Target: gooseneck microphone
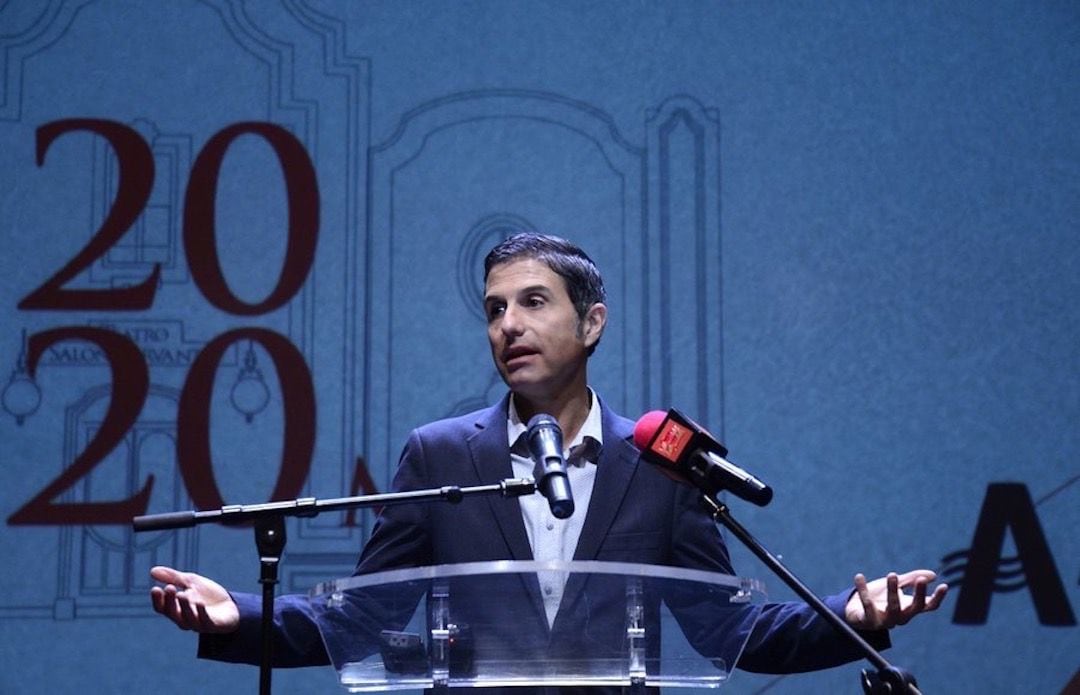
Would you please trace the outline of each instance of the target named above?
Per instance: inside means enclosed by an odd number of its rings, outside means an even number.
[[[634,442],[641,451],[642,458],[676,477],[694,485],[711,497],[725,490],[758,506],[767,506],[773,497],[772,489],[754,476],[726,459],[728,451],[702,427],[676,409],[667,411],[652,411],[642,416],[635,425]]]
[[[568,518],[574,513],[574,503],[563,453],[562,432],[557,420],[549,414],[537,414],[530,419],[527,425],[526,437],[531,457],[540,468],[541,474],[538,484],[538,490],[547,498],[551,512],[556,518],[563,519]]]

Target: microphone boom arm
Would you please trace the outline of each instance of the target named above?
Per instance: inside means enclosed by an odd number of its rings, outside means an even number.
[[[536,493],[537,485],[532,478],[505,479],[493,484],[464,487],[450,486],[401,492],[326,499],[307,498],[247,505],[227,505],[215,510],[193,510],[138,516],[133,518],[132,525],[135,532],[186,528],[205,523],[236,525],[251,521],[254,525],[256,545],[260,559],[260,583],[262,587],[261,648],[259,668],[259,695],[271,695],[273,637],[273,604],[279,566],[286,540],[285,517],[313,517],[323,512],[411,503],[423,503],[443,501],[456,504],[468,495],[499,494],[506,499]]]
[[[392,493],[374,494],[340,498],[317,499],[313,497],[256,504],[227,505],[215,510],[192,510],[133,517],[132,524],[134,532],[185,528],[205,523],[232,525],[274,517],[312,517],[324,512],[443,500],[452,503],[460,502],[463,497],[478,494],[499,494],[504,497],[515,497],[532,494],[536,491],[536,483],[530,478],[502,480],[498,483],[466,487],[450,486]]]
[[[817,613],[848,640],[857,646],[866,658],[878,669],[875,673],[865,668],[861,673],[861,681],[864,693],[871,695],[901,694],[920,695],[914,675],[891,664],[851,626],[827,607],[820,598],[772,554],[748,531],[732,517],[727,506],[714,496],[703,493],[702,498],[712,511],[710,516],[726,528]]]

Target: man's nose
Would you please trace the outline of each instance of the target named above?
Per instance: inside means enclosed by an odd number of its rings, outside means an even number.
[[[500,323],[500,328],[503,333],[508,336],[516,336],[521,334],[523,327],[518,313],[513,307],[507,307],[504,311]]]

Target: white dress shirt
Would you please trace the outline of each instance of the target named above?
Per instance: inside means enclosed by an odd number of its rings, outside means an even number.
[[[564,456],[567,462],[568,477],[575,505],[575,512],[568,519],[558,519],[551,512],[546,498],[539,493],[518,498],[534,560],[572,560],[582,529],[594,486],[596,471],[596,462],[602,442],[602,419],[597,397],[590,388],[590,409],[586,419],[573,441],[564,445]],[[526,439],[527,425],[521,421],[512,396],[509,407],[507,429],[514,476],[520,478],[538,478],[535,464],[529,454]],[[564,590],[567,576],[560,572],[541,572],[538,577],[549,627],[553,624]]]

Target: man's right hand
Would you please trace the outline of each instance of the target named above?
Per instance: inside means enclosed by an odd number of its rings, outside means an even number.
[[[239,611],[228,592],[220,585],[212,580],[194,573],[182,572],[165,566],[155,566],[150,570],[151,578],[165,585],[151,588],[151,599],[154,610],[170,619],[183,630],[192,630],[202,633],[227,633],[235,631],[239,624]]]

